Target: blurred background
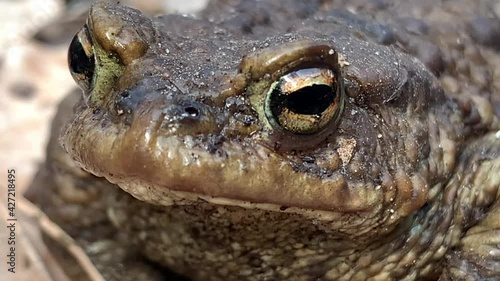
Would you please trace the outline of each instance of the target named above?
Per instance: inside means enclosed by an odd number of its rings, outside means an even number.
[[[35,254],[38,242],[30,240],[27,235],[38,231],[30,229],[34,224],[28,219],[22,217],[25,210],[20,207],[21,195],[30,184],[40,164],[44,161],[45,147],[49,137],[50,123],[60,100],[76,86],[67,68],[67,48],[73,36],[85,23],[89,6],[95,1],[83,0],[0,0],[0,201],[0,217],[2,221],[0,235],[0,251],[1,257],[0,280],[47,280],[42,269],[47,266],[47,259],[42,252],[40,259],[33,258],[34,254],[40,256],[40,251]],[[21,216],[16,228],[17,240],[17,274],[8,274],[4,259],[8,250],[7,239],[8,234],[5,230],[7,211],[7,169],[16,169],[16,216]],[[149,15],[172,13],[195,13],[206,5],[207,0],[123,0],[122,4],[134,7]],[[41,260],[45,261],[40,266],[35,263]]]

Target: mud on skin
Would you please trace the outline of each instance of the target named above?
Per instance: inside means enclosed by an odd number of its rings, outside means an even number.
[[[500,280],[500,184],[499,58],[500,23],[494,1],[449,1],[438,4],[434,1],[211,1],[206,10],[195,17],[170,15],[148,18],[132,8],[98,3],[91,7],[87,23],[75,37],[69,49],[69,67],[84,95],[68,97],[55,120],[42,186],[51,190],[39,194],[41,204],[49,215],[82,244],[107,280],[162,279],[172,271],[194,281],[208,280]]]

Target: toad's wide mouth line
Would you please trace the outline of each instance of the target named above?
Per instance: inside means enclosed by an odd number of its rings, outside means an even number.
[[[131,181],[127,182],[115,183],[123,190],[138,200],[153,204],[167,207],[177,205],[194,205],[207,203],[215,205],[236,207],[240,207],[246,209],[253,209],[301,215],[307,218],[316,219],[323,221],[334,221],[345,220],[346,216],[346,212],[340,211],[331,211],[309,208],[305,208],[290,206],[286,206],[269,203],[257,203],[249,201],[203,195],[190,192],[180,191],[152,186],[140,181]],[[369,210],[362,212],[352,212],[356,217],[360,217],[373,215],[375,210]]]

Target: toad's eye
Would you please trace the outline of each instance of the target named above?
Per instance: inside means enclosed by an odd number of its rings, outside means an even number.
[[[95,68],[95,58],[92,47],[92,43],[87,26],[84,26],[73,38],[69,47],[68,56],[68,62],[71,74],[72,74],[73,78],[83,90],[86,95],[89,92],[94,74]]]
[[[281,77],[279,80],[272,84],[266,98],[265,107],[266,116],[271,124],[275,126],[277,125],[287,131],[296,134],[312,134],[320,131],[340,116],[342,109],[342,84],[338,81],[336,76],[330,69],[316,68],[309,68],[295,71]]]

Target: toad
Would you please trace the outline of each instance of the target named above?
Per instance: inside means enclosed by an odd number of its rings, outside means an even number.
[[[120,257],[141,257],[156,270],[164,268],[193,280],[500,280],[500,137],[498,76],[500,25],[493,1],[450,1],[437,4],[433,1],[270,1],[220,1],[213,1],[197,16],[168,15],[148,18],[136,10],[120,5],[94,4],[85,25],[74,38],[69,48],[69,69],[84,94],[63,107],[54,130],[48,157],[48,174],[51,181],[42,204],[47,213],[67,231],[87,246],[103,239],[121,244]],[[132,275],[121,272],[135,267],[98,264],[110,281]]]

